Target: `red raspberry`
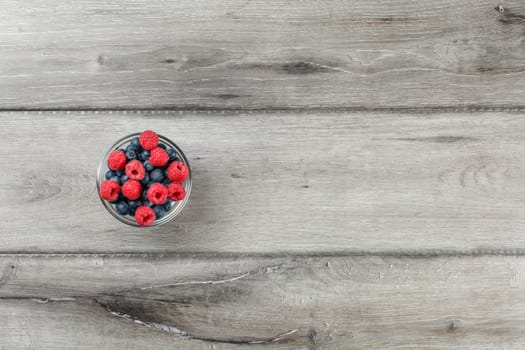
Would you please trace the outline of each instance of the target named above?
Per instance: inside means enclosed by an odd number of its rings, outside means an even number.
[[[123,170],[126,164],[126,158],[125,154],[121,151],[116,150],[112,152],[111,152],[108,158],[108,167],[113,170]]]
[[[156,147],[150,151],[150,155],[149,160],[150,164],[157,167],[162,167],[166,165],[169,159],[169,156],[165,150],[159,147]]]
[[[150,187],[147,192],[147,196],[150,202],[154,204],[159,205],[164,204],[168,196],[168,191],[165,186],[164,186],[160,183],[153,183]]]
[[[125,172],[129,179],[135,180],[139,180],[139,181],[143,179],[145,175],[145,169],[141,162],[137,160],[132,160],[127,164],[125,168]]]
[[[174,161],[169,165],[167,174],[168,178],[174,182],[181,183],[187,178],[189,174],[189,170],[187,166],[183,163],[179,161]]]
[[[167,188],[168,192],[168,196],[170,200],[177,201],[184,199],[186,195],[186,192],[183,186],[178,183],[173,183],[169,184]]]
[[[135,214],[135,219],[138,225],[143,226],[148,226],[152,224],[156,218],[155,213],[150,207],[146,206],[140,206],[136,209]]]
[[[135,200],[139,198],[141,196],[142,192],[142,187],[140,183],[138,181],[134,180],[127,180],[122,187],[122,192],[125,197],[131,200]]]
[[[101,198],[102,198],[108,201],[115,201],[118,197],[120,191],[120,187],[118,183],[116,181],[110,180],[106,180],[101,183],[100,188],[100,193],[99,191]]]
[[[139,138],[139,142],[144,149],[147,150],[151,150],[157,146],[159,139],[158,135],[153,131],[149,130],[145,130],[147,131],[142,132]]]

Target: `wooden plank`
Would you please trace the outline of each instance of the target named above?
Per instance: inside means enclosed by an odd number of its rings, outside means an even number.
[[[93,114],[89,116],[71,113],[35,114],[12,113],[0,115],[3,127],[0,131],[4,156],[0,158],[0,209],[3,252],[197,252],[278,254],[291,253],[430,252],[441,251],[467,253],[479,251],[504,250],[519,252],[525,250],[525,185],[524,120],[522,114],[435,114],[422,116],[398,114],[224,114],[219,116],[204,114]],[[189,205],[181,216],[169,224],[158,228],[142,229],[127,227],[108,214],[99,201],[95,185],[95,175],[99,160],[107,149],[118,137],[148,128],[160,130],[178,143],[187,154],[193,167],[194,187]]]
[[[135,0],[125,2],[101,0],[61,3],[49,0],[14,1],[2,0],[0,4],[0,108],[248,108],[396,108],[454,106],[489,107],[523,106],[525,87],[525,50],[522,44],[525,6],[521,0],[508,0],[495,10],[496,2],[489,0],[438,0],[346,1],[342,0],[293,2],[259,0],[161,1]]]
[[[0,257],[4,273],[0,290],[0,311],[3,316],[0,331],[3,346],[9,349],[31,348],[31,341],[45,348],[64,349],[74,348],[85,349],[194,348],[241,349],[254,347],[300,349],[494,349],[522,349],[525,345],[524,273],[525,258],[501,256],[471,257],[438,257],[429,259],[368,256],[364,257],[287,257],[270,259],[244,258],[193,258],[133,256],[13,256]]]

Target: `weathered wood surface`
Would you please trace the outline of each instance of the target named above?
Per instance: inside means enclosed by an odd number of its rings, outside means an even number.
[[[0,350],[45,349],[218,349],[525,349],[525,124],[523,115],[525,90],[524,2],[516,0],[498,2],[469,0],[312,1],[215,0],[207,1],[102,1],[65,2],[0,0],[0,111],[1,156],[0,165]],[[147,128],[156,129],[177,142],[188,155],[193,169],[194,186],[190,203],[180,218],[163,227],[140,230],[124,226],[106,213],[96,194],[95,173],[100,158],[117,137]],[[49,110],[23,114],[22,109]],[[190,109],[208,110],[212,113],[184,111]]]
[[[8,349],[38,348],[69,349],[73,343],[77,349],[188,349],[192,348],[241,349],[245,348],[298,349],[521,349],[525,346],[525,281],[525,257],[490,256],[486,257],[440,257],[421,259],[371,256],[363,257],[288,257],[272,258],[224,257],[220,260],[195,257],[123,255],[49,256],[3,255],[0,260],[3,271],[0,289],[0,338]]]
[[[520,0],[503,1],[499,10],[495,9],[497,2],[486,0],[453,1],[449,0],[331,1],[271,1],[263,0],[159,1],[137,0],[127,2],[100,0],[74,2],[1,0],[0,5],[0,108],[205,108],[351,108],[470,107],[474,108],[523,106],[525,90],[525,47],[523,43],[525,4]]]
[[[452,251],[461,253],[498,250],[520,252],[525,249],[525,170],[525,125],[522,114],[451,114],[409,115],[364,113],[347,115],[315,113],[307,114],[125,114],[44,113],[40,115],[17,113],[0,115],[2,125],[3,155],[0,159],[0,215],[3,219],[1,252],[190,252],[279,254],[288,253],[425,252]],[[95,184],[95,175],[99,160],[116,138],[146,128],[160,130],[180,145],[190,159],[193,171],[194,188],[189,205],[178,219],[162,227],[147,229],[131,228],[115,220],[99,202]]]

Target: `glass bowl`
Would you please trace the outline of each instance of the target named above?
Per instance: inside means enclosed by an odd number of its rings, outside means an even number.
[[[186,191],[186,195],[184,199],[180,201],[172,201],[171,208],[164,216],[159,219],[157,219],[150,225],[145,227],[157,226],[162,225],[170,221],[179,215],[186,205],[189,199],[192,185],[191,176],[191,169],[188,161],[181,149],[173,142],[167,138],[159,134],[159,143],[163,143],[167,146],[175,150],[181,162],[183,162],[188,168],[189,174],[186,180],[181,184]],[[125,149],[134,137],[140,136],[140,133],[134,133],[120,139],[113,145],[109,149],[104,156],[99,165],[97,175],[97,193],[100,194],[100,185],[105,179],[105,174],[109,169],[107,162],[110,153],[115,150],[123,148]],[[119,214],[113,204],[103,199],[99,196],[104,206],[110,214],[120,221],[131,226],[140,227],[144,227],[139,225],[138,225],[133,216]]]

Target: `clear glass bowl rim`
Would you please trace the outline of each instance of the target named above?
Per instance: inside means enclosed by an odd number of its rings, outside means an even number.
[[[97,173],[97,194],[102,203],[111,215],[120,221],[131,226],[138,227],[144,227],[137,224],[133,217],[126,215],[125,216],[118,213],[113,205],[100,197],[100,183],[105,180],[105,172],[110,169],[107,166],[107,160],[111,152],[130,142],[133,138],[138,136],[142,133],[137,132],[123,137],[114,143],[105,154],[101,161],[100,161]],[[146,227],[158,226],[162,225],[170,221],[179,215],[183,210],[189,200],[192,186],[192,182],[191,178],[192,172],[188,160],[180,148],[176,144],[166,137],[159,134],[159,141],[174,149],[180,157],[182,162],[188,167],[189,171],[188,178],[184,181],[183,186],[185,188],[186,194],[185,198],[181,201],[177,201],[167,213],[161,219],[153,221],[153,224]]]

